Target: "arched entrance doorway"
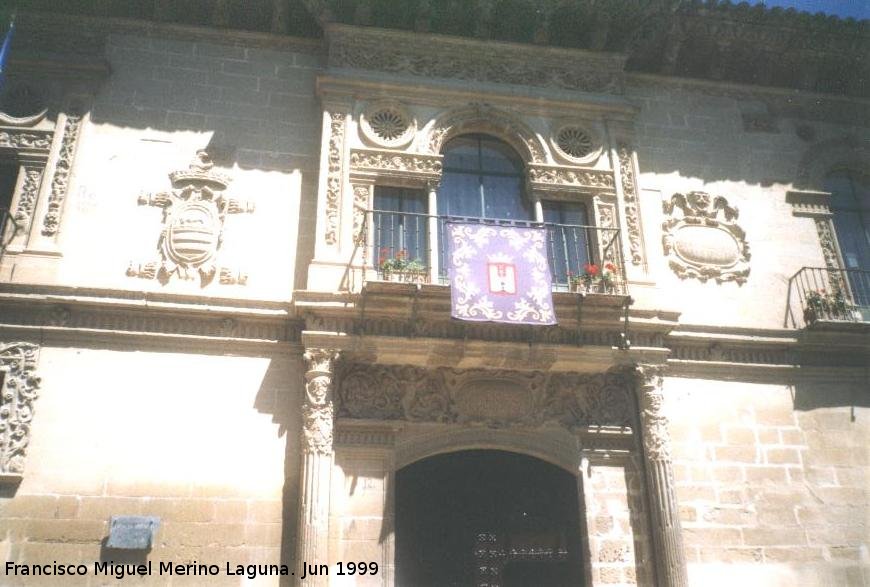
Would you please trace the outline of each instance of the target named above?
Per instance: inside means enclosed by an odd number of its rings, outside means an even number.
[[[576,477],[562,469],[533,457],[495,450],[469,450],[430,457],[402,468],[396,473],[396,584],[417,587],[469,587],[486,584],[503,587],[583,585],[583,576]]]

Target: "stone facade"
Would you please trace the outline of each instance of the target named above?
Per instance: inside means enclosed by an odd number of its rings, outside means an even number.
[[[225,565],[327,564],[332,576],[312,576],[301,584],[339,585],[338,562],[375,561],[380,573],[349,584],[396,585],[396,472],[428,457],[467,450],[499,450],[535,456],[577,479],[584,581],[590,585],[868,585],[870,329],[858,321],[801,322],[793,276],[803,267],[843,268],[824,177],[833,169],[867,170],[870,136],[861,88],[816,78],[789,79],[768,64],[769,84],[751,85],[734,72],[739,41],[755,27],[727,8],[704,15],[689,7],[669,19],[672,36],[641,35],[640,49],[616,45],[634,21],[606,15],[576,43],[559,41],[558,15],[548,15],[522,38],[506,38],[487,11],[474,12],[477,29],[457,32],[436,12],[390,23],[363,1],[354,13],[319,2],[266,3],[250,13],[249,32],[221,28],[238,16],[236,2],[217,2],[207,16],[184,15],[166,1],[164,11],[118,18],[23,13],[0,113],[0,162],[16,174],[0,255],[0,551],[14,564],[170,561],[221,565],[208,584],[238,585],[245,577],[225,573]],[[414,189],[430,210],[423,230],[437,239],[436,203],[445,171],[443,148],[452,138],[475,133],[497,137],[512,149],[524,167],[523,193],[538,222],[546,203],[583,204],[594,227],[588,247],[620,272],[622,291],[576,293],[567,287],[553,293],[557,326],[538,328],[453,322],[435,247],[422,279],[391,282],[377,270],[372,210],[379,187]],[[107,548],[110,518],[122,515],[157,516],[161,521],[149,552]],[[703,69],[683,52],[723,18],[734,25]],[[824,59],[805,48],[807,63],[849,62],[852,49],[831,42]],[[6,577],[10,584],[59,585],[45,577]],[[294,577],[260,576],[262,584],[295,585]],[[105,584],[91,573],[62,584]],[[662,51],[660,63],[640,59],[652,46]],[[202,584],[203,577],[172,578],[171,583]],[[171,579],[154,575],[143,584],[165,584]]]

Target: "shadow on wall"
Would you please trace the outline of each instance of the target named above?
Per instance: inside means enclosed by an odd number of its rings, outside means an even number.
[[[850,420],[855,423],[856,419],[855,408],[870,408],[870,373],[867,378],[864,384],[858,383],[835,383],[827,382],[823,383],[813,382],[797,383],[793,388],[793,395],[794,409],[798,411],[810,411],[822,408],[851,408]]]

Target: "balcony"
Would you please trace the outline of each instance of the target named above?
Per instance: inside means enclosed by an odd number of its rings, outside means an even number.
[[[812,267],[804,267],[789,279],[789,284],[786,322],[786,326],[797,328],[818,327],[829,325],[853,323],[864,324],[870,323],[870,271],[854,269],[835,269]]]
[[[625,272],[618,229],[587,226],[508,220],[496,220],[450,216],[436,216],[420,213],[367,210],[358,234],[357,251],[354,261],[354,272],[363,284],[374,282],[392,282],[441,285],[448,285],[446,225],[448,221],[481,223],[502,226],[541,227],[547,230],[547,247],[554,292],[573,292],[619,296],[627,296]],[[599,275],[584,279],[588,265],[595,265]],[[602,279],[601,272],[606,272],[607,276]]]

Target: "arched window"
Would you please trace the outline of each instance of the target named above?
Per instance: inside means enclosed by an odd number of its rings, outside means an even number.
[[[533,221],[533,213],[523,195],[523,165],[511,147],[501,141],[485,135],[465,135],[453,139],[446,144],[443,150],[443,174],[438,196],[438,214],[442,216],[456,216],[487,219]]]
[[[831,174],[825,179],[825,189],[832,193],[831,208],[834,215],[834,223],[845,267],[849,272],[849,280],[855,302],[862,306],[870,306],[870,176],[842,169]]]
[[[369,216],[374,244],[372,258],[381,275],[389,279],[401,272],[407,280],[416,280],[420,274],[426,274],[425,280],[447,283],[447,258],[446,223],[452,219],[547,227],[547,245],[553,282],[557,287],[568,288],[571,275],[581,275],[585,264],[591,260],[592,236],[585,204],[575,201],[541,201],[537,207],[525,192],[527,183],[524,163],[510,145],[494,137],[482,134],[468,134],[453,138],[444,145],[442,178],[436,193],[427,194],[424,190],[379,185],[375,187],[374,208]]]

